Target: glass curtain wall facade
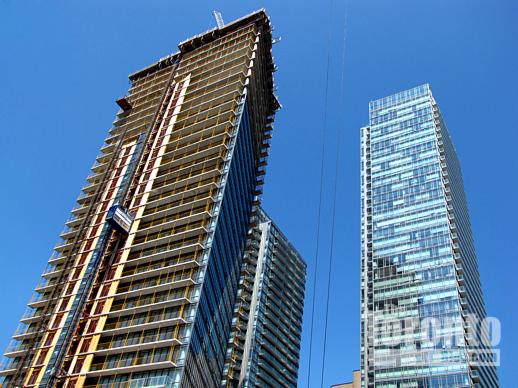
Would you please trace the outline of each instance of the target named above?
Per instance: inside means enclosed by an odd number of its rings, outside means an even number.
[[[264,211],[260,210],[254,227],[251,228],[240,277],[238,296],[232,323],[232,333],[228,345],[226,362],[222,387],[230,388],[239,387],[296,387],[297,385],[306,273],[306,264],[300,255]]]
[[[488,349],[487,334],[473,334],[469,318],[474,317],[480,320],[486,316],[461,174],[455,150],[429,86],[425,84],[369,103],[369,126],[361,129],[362,249],[361,282],[361,359],[362,387],[498,387],[496,369],[489,363],[474,363],[472,357],[472,350]]]
[[[179,51],[131,75],[128,95],[116,101],[121,108],[96,161],[58,244],[5,355],[0,387],[219,387],[221,382],[247,234],[259,204],[274,116],[279,104],[274,94],[271,25],[263,9],[219,28],[214,29],[180,43]]]

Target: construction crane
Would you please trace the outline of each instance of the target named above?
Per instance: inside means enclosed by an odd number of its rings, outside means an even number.
[[[215,17],[218,28],[223,28],[225,24],[223,20],[221,12],[214,10],[213,13],[214,17]]]

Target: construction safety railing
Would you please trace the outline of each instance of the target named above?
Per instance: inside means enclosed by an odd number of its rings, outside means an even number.
[[[134,366],[138,366],[156,363],[169,362],[174,363],[173,357],[175,353],[175,346],[170,346],[172,347],[158,348],[147,350],[142,350],[137,352],[121,353],[116,355],[106,356],[100,356],[101,362],[94,360],[90,367],[90,371],[93,372],[102,370],[113,369],[126,368]]]

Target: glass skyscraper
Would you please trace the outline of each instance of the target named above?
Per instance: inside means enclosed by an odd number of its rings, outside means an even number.
[[[45,270],[11,343],[5,353],[7,360],[1,371],[0,387],[193,387],[220,387],[243,259],[251,221],[258,211],[274,116],[279,104],[274,93],[271,25],[265,11],[261,10],[181,42],[178,51],[131,75],[128,95],[116,101],[120,108],[65,229]]]
[[[361,367],[363,387],[498,387],[495,365],[491,360],[488,334],[482,322],[486,315],[460,168],[454,147],[429,86],[425,84],[369,103],[369,125],[361,129],[362,249],[361,280]]]
[[[257,216],[257,221],[251,231],[246,250],[239,283],[238,299],[236,303],[222,386],[226,388],[279,387],[297,387],[306,273],[306,264],[300,255],[277,226],[262,209]]]

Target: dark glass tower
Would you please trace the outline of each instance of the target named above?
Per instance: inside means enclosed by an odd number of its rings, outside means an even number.
[[[121,109],[94,165],[53,256],[5,355],[9,358],[1,373],[4,387],[220,387],[241,267],[250,223],[258,209],[274,115],[279,106],[274,94],[271,26],[267,15],[261,10],[226,25],[211,30],[180,43],[178,51],[131,75],[129,94],[117,101]]]
[[[498,381],[495,367],[488,357],[488,337],[481,322],[486,315],[460,168],[455,151],[436,102],[427,84],[371,102],[369,106],[369,126],[361,130],[362,183],[362,255],[361,282],[362,288],[361,359],[362,386],[370,387],[498,387]]]
[[[254,387],[297,387],[306,273],[306,265],[300,255],[264,211],[260,210],[255,226],[251,229],[240,278],[238,296],[232,324],[232,331],[227,352],[227,359],[222,387],[232,388],[237,387],[249,388]]]

